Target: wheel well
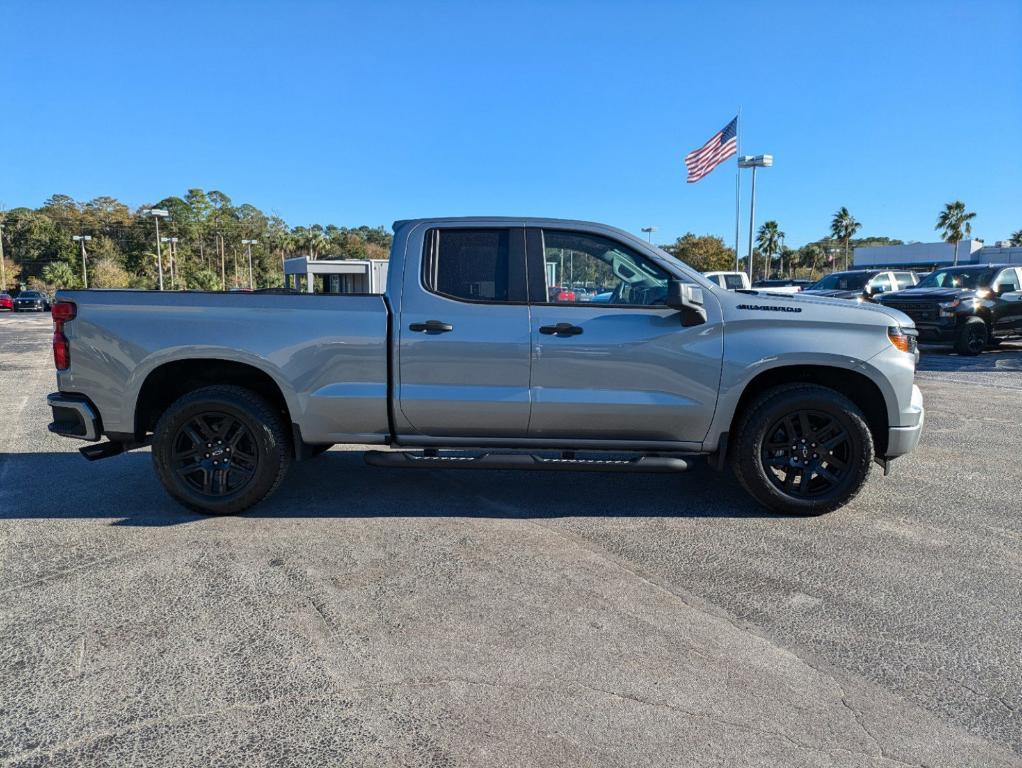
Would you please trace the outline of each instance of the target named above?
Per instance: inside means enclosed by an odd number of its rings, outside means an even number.
[[[288,427],[292,423],[285,398],[276,382],[265,372],[248,364],[216,359],[191,359],[171,362],[160,366],[149,373],[140,390],[135,409],[135,438],[141,440],[147,432],[153,431],[159,418],[172,403],[185,394],[201,387],[213,385],[234,385],[246,388],[262,396],[281,413]]]
[[[877,456],[884,456],[887,447],[889,423],[886,402],[879,387],[864,374],[846,369],[824,366],[807,366],[777,367],[760,373],[749,382],[742,395],[732,420],[730,431],[734,436],[741,415],[761,393],[776,386],[797,383],[815,384],[832,389],[842,394],[858,406],[863,413],[872,435]]]

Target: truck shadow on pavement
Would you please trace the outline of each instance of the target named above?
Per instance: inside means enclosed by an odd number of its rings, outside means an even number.
[[[920,345],[921,356],[916,370],[927,372],[960,372],[964,373],[975,372],[1006,373],[1022,374],[1022,342],[1006,342],[996,349],[989,349],[974,357],[958,355],[944,348]]]
[[[770,517],[775,516],[751,500],[728,473],[719,473],[697,462],[691,472],[676,474],[639,474],[531,471],[386,469],[366,466],[359,451],[332,450],[310,461],[294,464],[281,487],[266,501],[243,513],[241,517],[278,519],[315,518],[469,517],[474,518],[535,519],[570,517]],[[147,450],[90,463],[76,453],[0,453],[0,519],[111,519],[113,525],[167,526],[213,519],[186,510],[166,495],[155,477]]]

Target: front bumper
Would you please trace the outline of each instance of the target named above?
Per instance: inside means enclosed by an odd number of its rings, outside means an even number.
[[[884,458],[892,459],[906,454],[914,450],[920,441],[925,419],[925,412],[922,394],[918,386],[913,384],[913,389],[910,408],[902,414],[906,426],[889,427],[887,450]]]
[[[99,415],[95,408],[89,400],[83,396],[57,392],[47,396],[47,401],[52,410],[53,420],[47,427],[50,432],[64,436],[90,441],[98,441],[102,433],[102,429]]]

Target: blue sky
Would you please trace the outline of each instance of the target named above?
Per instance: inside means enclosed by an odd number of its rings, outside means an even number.
[[[742,152],[773,152],[777,165],[758,176],[757,221],[776,219],[793,245],[824,235],[832,212],[843,204],[864,224],[862,234],[933,241],[933,224],[943,203],[959,197],[978,213],[973,232],[993,242],[1022,227],[1022,4],[1015,0],[976,2],[567,3],[279,3],[255,2],[103,4],[1,1],[0,6],[0,205],[34,207],[55,191],[83,199],[109,194],[136,206],[198,185],[281,214],[289,223],[388,224],[395,219],[429,215],[524,214],[595,219],[631,230],[656,224],[660,242],[689,230],[734,239],[734,170],[722,167],[694,186],[686,184],[683,156],[724,125],[742,105]],[[747,214],[747,179],[743,180],[743,220]]]

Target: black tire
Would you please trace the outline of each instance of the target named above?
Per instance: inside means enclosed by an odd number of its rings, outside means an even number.
[[[156,474],[168,493],[183,506],[198,512],[220,515],[238,514],[269,496],[281,483],[292,461],[291,439],[279,412],[263,398],[249,390],[239,386],[219,385],[194,390],[175,401],[161,416],[154,432],[152,454]]]
[[[957,330],[954,347],[955,351],[960,355],[967,356],[977,356],[986,348],[990,336],[985,321],[979,317],[968,317],[964,321]]]
[[[791,384],[767,390],[750,405],[740,419],[731,459],[736,477],[753,498],[775,512],[794,515],[820,515],[842,507],[857,495],[867,480],[874,456],[874,446],[871,432],[860,409],[842,394],[823,386],[807,384]]]

